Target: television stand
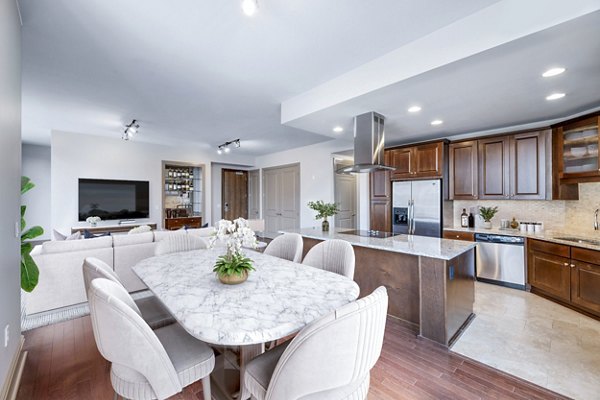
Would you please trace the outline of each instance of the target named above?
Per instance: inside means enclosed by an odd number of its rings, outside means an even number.
[[[157,230],[157,224],[148,222],[149,223],[135,223],[129,224],[107,225],[99,225],[95,227],[87,226],[76,226],[71,228],[71,233],[81,232],[82,234],[86,230],[93,234],[118,233],[122,233],[127,232],[136,227],[146,225],[150,226],[152,230]]]

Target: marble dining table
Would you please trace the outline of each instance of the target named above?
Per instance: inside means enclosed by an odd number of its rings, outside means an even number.
[[[218,362],[212,377],[219,391],[212,390],[215,398],[239,399],[246,400],[248,396],[242,383],[245,366],[249,360],[264,351],[264,344],[293,335],[311,322],[356,299],[359,294],[359,287],[353,280],[337,274],[253,251],[246,251],[256,270],[251,272],[246,282],[238,285],[226,285],[221,283],[212,270],[217,257],[223,254],[224,249],[216,248],[168,254],[145,259],[133,267],[134,271],[189,334],[218,348],[229,347],[239,349],[238,373],[219,370],[219,366],[224,369],[227,361]]]

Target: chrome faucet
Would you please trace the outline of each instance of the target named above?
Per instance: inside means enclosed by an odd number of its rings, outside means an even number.
[[[598,215],[600,209],[596,209],[594,214],[595,218],[594,223],[594,228],[595,230],[599,230]]]

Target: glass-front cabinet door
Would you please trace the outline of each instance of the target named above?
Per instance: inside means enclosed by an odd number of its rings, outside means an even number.
[[[562,126],[562,159],[561,178],[589,177],[600,176],[599,150],[599,136],[598,117],[594,117],[568,125]]]

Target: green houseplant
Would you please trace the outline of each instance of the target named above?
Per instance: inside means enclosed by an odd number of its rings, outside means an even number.
[[[226,254],[219,256],[216,261],[213,270],[221,282],[225,284],[238,284],[244,282],[248,277],[249,272],[255,270],[252,264],[253,261],[242,252],[242,247],[251,248],[255,248],[257,244],[255,233],[249,226],[247,221],[241,217],[233,221],[225,220],[220,220],[209,242],[209,247],[213,248],[217,241],[225,242],[227,250]]]
[[[21,216],[20,226],[21,232],[21,288],[27,292],[32,292],[37,285],[39,277],[39,270],[35,262],[30,254],[33,248],[32,244],[27,241],[40,236],[45,232],[41,226],[34,226],[26,230],[26,223],[25,218],[26,206],[22,204],[20,210]],[[21,196],[36,186],[34,184],[27,176],[21,176]]]
[[[480,207],[479,211],[479,215],[481,216],[484,221],[483,227],[489,229],[492,227],[491,220],[496,214],[498,211],[498,207]]]
[[[319,219],[323,218],[322,229],[324,231],[329,231],[329,223],[326,218],[328,217],[336,215],[339,211],[337,204],[333,203],[326,203],[321,200],[316,201],[312,201],[308,202],[308,207],[313,210],[318,212],[314,219]]]

